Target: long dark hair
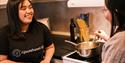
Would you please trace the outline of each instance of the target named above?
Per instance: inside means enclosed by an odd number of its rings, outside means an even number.
[[[9,27],[10,31],[9,36],[15,36],[13,37],[18,38],[22,37],[20,30],[21,30],[21,22],[19,18],[19,13],[18,12],[19,10],[18,9],[19,3],[21,3],[25,0],[8,0],[7,7],[7,13],[8,17]],[[27,30],[30,30],[34,22],[36,22],[36,19],[33,17],[32,21],[29,26],[29,29]],[[28,0],[31,4],[32,4],[30,0]]]
[[[105,0],[105,3],[107,7],[110,11],[112,15],[112,25],[111,36],[112,36],[116,33],[120,31],[121,31],[125,30],[125,0]],[[118,26],[118,29],[115,31],[116,26]]]

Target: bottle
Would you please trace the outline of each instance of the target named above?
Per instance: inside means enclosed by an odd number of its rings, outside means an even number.
[[[72,42],[76,42],[77,37],[76,34],[76,24],[73,22],[75,22],[75,18],[72,18],[70,22],[70,39]]]
[[[84,20],[86,23],[89,28],[89,13],[83,13],[85,14],[81,13],[80,16],[80,18]]]

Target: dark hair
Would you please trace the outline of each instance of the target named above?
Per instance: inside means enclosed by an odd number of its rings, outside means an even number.
[[[105,4],[106,6],[110,11],[112,15],[112,29],[111,34],[112,32],[111,36],[112,35],[117,32],[120,31],[121,31],[125,30],[125,0],[105,0]],[[117,25],[118,27],[118,28],[115,33],[114,30]]]
[[[23,4],[24,0],[8,0],[7,7],[7,12],[9,25],[10,31],[9,35],[11,36],[15,35],[17,37],[23,36],[19,33],[22,33],[20,32],[21,28],[21,22],[19,18],[18,7],[20,2],[21,3]],[[36,21],[34,17],[33,18],[32,22],[31,22],[28,30],[30,30],[31,27],[34,22]],[[32,4],[30,0],[28,0],[31,4]]]

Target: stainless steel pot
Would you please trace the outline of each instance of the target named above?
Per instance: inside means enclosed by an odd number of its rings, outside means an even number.
[[[97,42],[82,42],[78,44],[72,42],[67,40],[65,40],[65,42],[75,45],[77,52],[80,56],[87,58],[93,57],[97,55],[98,55],[98,49],[97,48],[99,47],[99,43]]]

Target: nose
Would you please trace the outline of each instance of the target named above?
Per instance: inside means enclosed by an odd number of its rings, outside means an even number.
[[[28,8],[26,9],[26,13],[28,13],[32,12],[32,10]]]

